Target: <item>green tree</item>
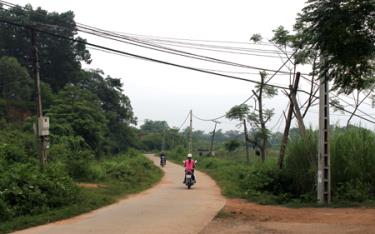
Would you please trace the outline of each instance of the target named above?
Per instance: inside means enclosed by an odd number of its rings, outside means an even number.
[[[40,71],[41,80],[49,84],[55,92],[62,88],[68,83],[76,83],[79,78],[81,67],[81,62],[90,62],[90,54],[84,44],[58,38],[45,34],[41,34],[37,33],[37,44],[42,65]],[[50,13],[40,8],[33,9],[31,5],[26,5],[26,11],[17,7],[5,11],[1,5],[0,17],[3,19],[31,26],[36,26],[41,29],[66,37],[80,39],[77,35],[77,31],[76,24],[74,20],[74,13],[70,11],[59,14],[55,12]],[[13,56],[17,58],[21,64],[26,65],[30,64],[32,60],[30,52],[31,48],[30,37],[30,32],[21,27],[17,27],[4,23],[0,23],[0,56]]]
[[[320,52],[320,55],[324,57],[325,61],[320,61],[319,67],[330,70],[330,78],[334,80],[334,88],[346,93],[350,93],[355,89],[360,90],[369,86],[369,84],[374,83],[375,65],[375,5],[373,0],[309,0],[306,6],[299,15],[295,26],[295,30],[303,48],[309,48]]]
[[[65,125],[68,132],[70,126],[74,134],[82,137],[86,143],[94,151],[98,157],[104,153],[108,153],[108,141],[106,137],[108,133],[107,126],[107,120],[103,111],[100,106],[100,99],[89,91],[82,89],[73,85],[68,85],[58,93],[53,106],[48,113],[51,117],[52,133],[54,125]]]
[[[146,119],[143,125],[141,125],[140,129],[144,132],[161,133],[165,130],[163,129],[168,129],[169,127],[167,122],[165,121],[155,121],[147,119]]]
[[[253,111],[248,115],[248,119],[253,127],[255,131],[254,138],[252,141],[253,145],[257,145],[260,150],[260,155],[263,162],[266,156],[266,150],[270,133],[271,132],[267,129],[266,125],[271,119],[274,114],[273,109],[264,109],[264,98],[271,98],[277,94],[277,89],[273,87],[265,85],[265,80],[267,76],[267,73],[263,71],[264,72],[260,72],[261,82],[256,87],[256,89],[253,93],[255,97],[254,99],[258,106],[255,106]]]
[[[134,115],[130,100],[123,92],[121,80],[118,78],[113,78],[108,76],[104,79],[104,72],[98,69],[97,70],[81,71],[81,80],[78,82],[78,86],[91,92],[96,94],[100,100],[101,107],[104,111],[108,121],[107,125],[109,132],[109,138],[111,142],[113,153],[118,153],[125,150],[131,146],[138,147],[134,130],[134,128],[130,127],[130,124],[136,124],[136,119]]]
[[[240,105],[236,106],[235,106],[230,109],[226,114],[226,118],[233,120],[239,120],[241,125],[243,124],[244,130],[245,143],[246,155],[247,163],[249,164],[250,161],[249,156],[248,146],[247,142],[250,140],[248,136],[247,124],[246,121],[248,117],[249,113],[249,106],[245,104]]]
[[[0,57],[0,97],[7,100],[26,101],[31,101],[33,92],[33,82],[30,77],[26,69],[20,65],[16,58],[4,56],[5,57]]]
[[[232,152],[236,150],[240,145],[240,143],[236,140],[230,140],[230,141],[224,144],[225,149],[229,152]]]

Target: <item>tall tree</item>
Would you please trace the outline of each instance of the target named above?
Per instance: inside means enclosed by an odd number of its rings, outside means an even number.
[[[273,109],[264,109],[264,98],[271,98],[277,94],[277,90],[273,87],[265,85],[265,80],[267,76],[266,72],[262,71],[260,74],[261,80],[260,84],[256,86],[256,90],[253,90],[254,98],[256,104],[253,113],[252,111],[248,117],[250,122],[255,128],[255,138],[254,142],[259,148],[262,161],[264,161],[266,157],[266,149],[268,142],[269,135],[270,133],[266,126],[266,125],[271,119],[274,114]]]
[[[249,156],[248,142],[250,139],[248,136],[247,121],[249,114],[249,106],[245,104],[243,104],[241,105],[235,106],[230,109],[226,114],[226,117],[229,119],[235,120],[239,120],[241,125],[243,124],[245,141],[245,146],[247,163],[249,164],[250,161]]]
[[[303,48],[311,48],[317,51],[324,57],[326,62],[318,66],[330,69],[329,77],[334,80],[333,88],[346,93],[350,93],[356,89],[361,90],[375,82],[374,76],[375,72],[375,4],[373,0],[309,0],[306,6],[299,15],[295,26],[295,30]]]
[[[58,93],[53,106],[47,114],[51,117],[51,123],[58,125],[63,125],[70,126],[74,133],[74,135],[81,136],[96,154],[99,158],[103,154],[110,153],[108,148],[109,146],[107,136],[108,136],[107,121],[104,111],[100,108],[100,99],[95,95],[89,91],[73,85],[68,85]]]
[[[125,150],[130,146],[137,147],[136,138],[134,130],[129,124],[136,124],[136,119],[134,115],[130,100],[124,93],[123,86],[120,78],[104,77],[104,72],[98,69],[97,70],[81,71],[81,78],[77,85],[83,89],[86,89],[93,93],[95,93],[100,100],[101,107],[104,111],[108,121],[107,125],[109,132],[109,138],[111,139],[112,145],[113,153],[118,153]]]
[[[33,82],[28,73],[26,69],[19,64],[16,58],[4,56],[5,57],[0,57],[0,97],[7,100],[28,101],[32,101],[33,87]]]
[[[75,83],[78,81],[81,68],[81,62],[91,63],[90,54],[83,43],[77,43],[72,41],[54,37],[46,34],[37,33],[37,44],[42,65],[40,70],[41,80],[49,84],[55,92],[62,88],[68,83]],[[70,11],[60,14],[55,12],[49,13],[41,8],[33,9],[31,5],[26,5],[26,10],[20,7],[16,7],[6,10],[0,4],[0,18],[6,20],[34,27],[66,37],[84,40],[77,36],[77,31],[76,24],[74,20],[74,13]],[[0,23],[0,56],[13,56],[17,58],[22,65],[30,65],[31,61],[30,50],[31,52],[30,31],[23,28],[13,26],[5,23]]]

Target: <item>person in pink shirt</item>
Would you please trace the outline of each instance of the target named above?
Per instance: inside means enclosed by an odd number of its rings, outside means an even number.
[[[186,172],[191,171],[192,173],[192,178],[195,184],[195,179],[194,170],[196,165],[196,161],[194,160],[192,160],[192,154],[189,153],[187,156],[187,160],[185,160],[183,161],[185,170],[185,177],[183,182],[185,185],[186,177]]]

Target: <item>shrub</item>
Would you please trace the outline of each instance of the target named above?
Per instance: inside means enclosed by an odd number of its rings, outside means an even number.
[[[0,157],[4,159],[5,161],[10,162],[24,162],[28,161],[28,158],[23,149],[15,145],[11,144],[5,144],[1,146],[0,147]]]
[[[94,160],[94,156],[92,152],[88,150],[84,150],[86,151],[71,152],[71,153],[65,161],[66,167],[69,175],[74,178],[80,180],[88,180],[93,177],[92,176],[92,172],[90,167],[90,163]]]
[[[32,164],[21,164],[17,163],[12,165],[7,171],[3,171],[0,175],[0,216],[7,218],[31,214],[35,214],[55,208],[74,203],[79,199],[80,191],[76,184],[74,182],[64,171],[63,166],[56,164],[51,165],[43,172],[41,172],[38,167]]]

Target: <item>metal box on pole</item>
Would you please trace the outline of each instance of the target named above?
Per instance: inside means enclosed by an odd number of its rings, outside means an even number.
[[[38,136],[48,136],[49,134],[49,117],[48,117],[43,116],[38,118]]]

